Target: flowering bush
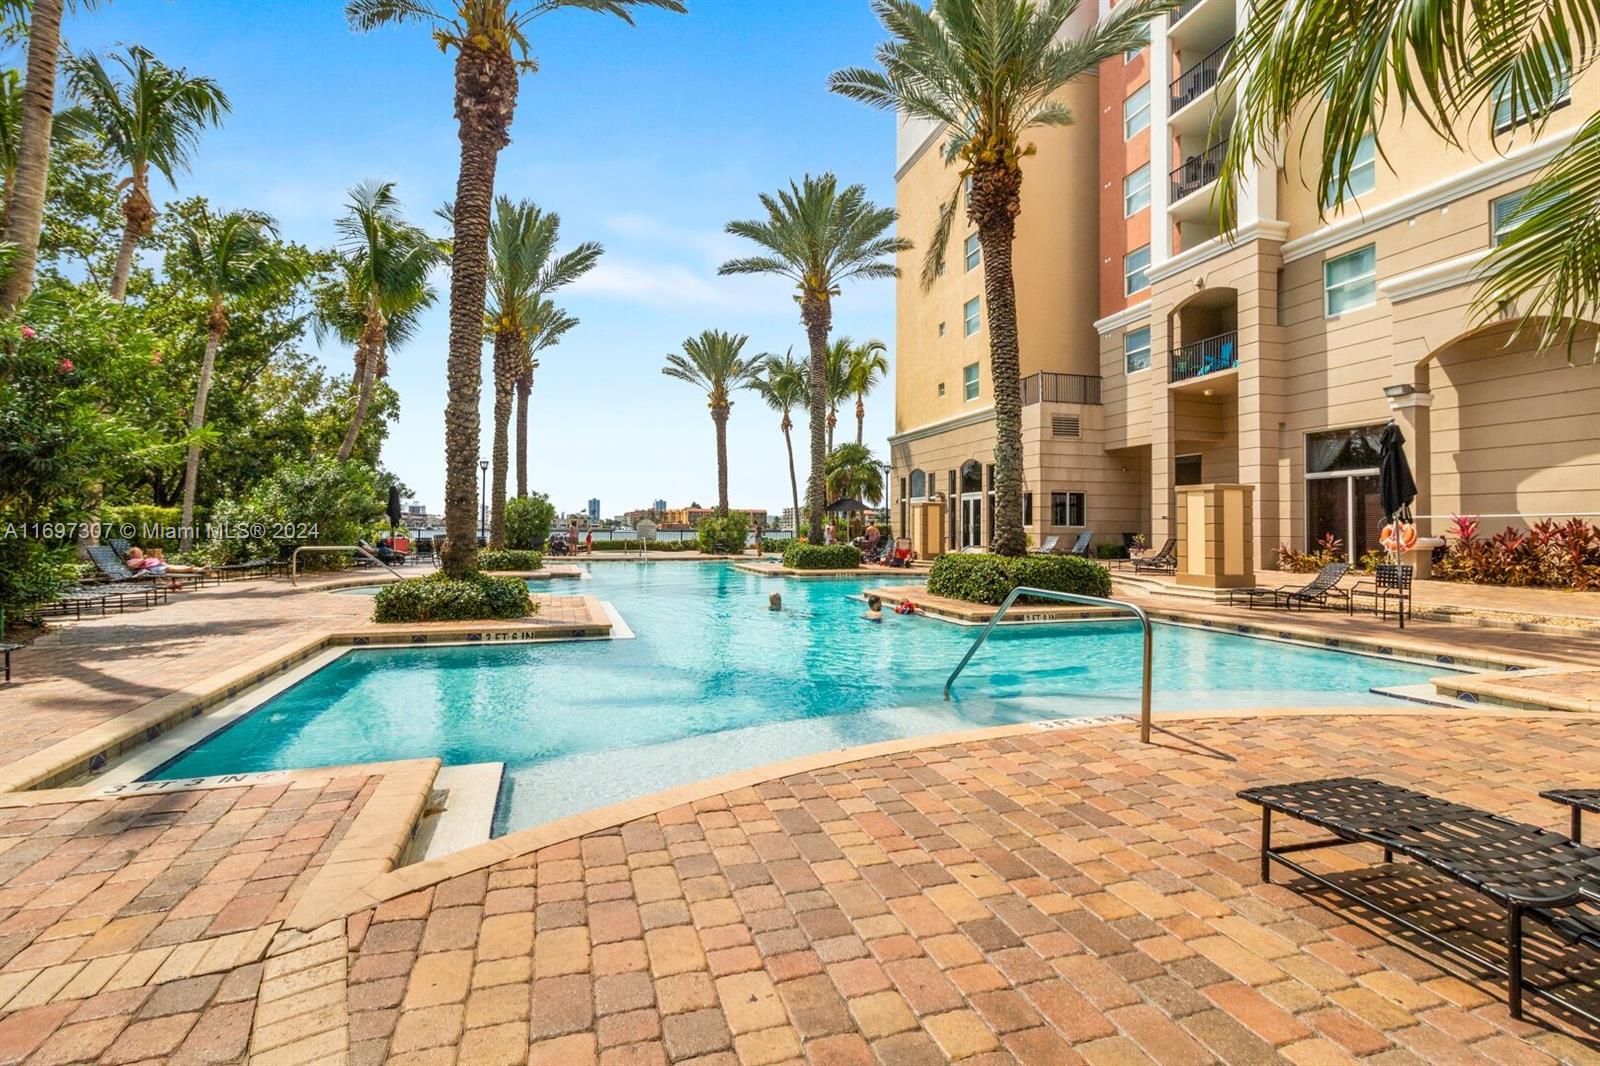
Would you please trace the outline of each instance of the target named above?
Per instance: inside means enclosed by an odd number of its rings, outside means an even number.
[[[1519,586],[1563,588],[1579,590],[1600,589],[1600,527],[1575,518],[1560,524],[1551,519],[1542,519],[1525,531],[1509,527],[1494,536],[1480,536],[1480,521],[1474,516],[1455,516],[1446,535],[1446,551],[1433,570],[1436,577],[1452,580]]]
[[[1344,561],[1345,555],[1341,539],[1328,532],[1317,543],[1317,548],[1302,553],[1286,544],[1281,544],[1277,550],[1279,569],[1290,572],[1303,573],[1317,572],[1330,563]]]

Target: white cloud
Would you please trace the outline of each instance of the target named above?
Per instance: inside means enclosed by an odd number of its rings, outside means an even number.
[[[708,277],[679,264],[663,263],[634,260],[607,253],[592,270],[570,286],[570,293],[618,298],[665,309],[687,306],[729,306],[732,294]]]

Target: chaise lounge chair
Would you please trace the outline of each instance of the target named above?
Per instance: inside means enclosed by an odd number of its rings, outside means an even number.
[[[1262,807],[1260,872],[1263,882],[1270,882],[1273,861],[1346,899],[1370,907],[1398,925],[1483,968],[1506,976],[1510,1016],[1521,1019],[1524,991],[1555,1003],[1599,1025],[1600,1014],[1548,987],[1523,980],[1523,919],[1532,919],[1572,946],[1600,949],[1600,851],[1550,830],[1375,780],[1360,778],[1339,778],[1246,789],[1238,797]],[[1505,962],[1416,923],[1405,901],[1387,908],[1369,892],[1356,893],[1343,881],[1319,874],[1286,856],[1291,853],[1358,843],[1382,847],[1385,863],[1402,855],[1484,896],[1505,909]],[[1270,821],[1275,811],[1330,831],[1332,837],[1272,846]],[[1566,794],[1555,790],[1542,795],[1555,799]],[[1446,933],[1460,934],[1457,922]]]
[[[1291,609],[1297,606],[1313,606],[1328,607],[1330,598],[1342,600],[1347,610],[1353,614],[1353,600],[1349,591],[1338,587],[1338,583],[1349,570],[1349,564],[1344,562],[1327,563],[1310,582],[1298,588],[1292,588],[1287,585],[1274,588],[1256,587],[1230,590],[1228,605],[1234,605],[1241,600],[1248,606],[1254,608],[1259,602],[1273,607]]]
[[[1135,573],[1152,572],[1175,572],[1177,564],[1175,550],[1177,541],[1175,537],[1170,537],[1157,554],[1131,560]]]
[[[177,575],[159,574],[129,570],[111,546],[91,546],[86,549],[88,556],[107,583],[116,584],[127,582],[147,582],[174,590],[181,590],[180,580],[184,578],[195,579],[199,584],[206,575],[199,573]]]
[[[1094,535],[1093,530],[1085,530],[1079,534],[1073,545],[1065,554],[1088,558],[1091,543]]]
[[[1059,535],[1049,535],[1044,540],[1038,549],[1033,550],[1030,554],[1052,554],[1057,551],[1060,539]]]

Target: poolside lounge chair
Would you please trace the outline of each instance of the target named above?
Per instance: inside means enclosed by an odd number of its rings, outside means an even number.
[[[1094,535],[1092,530],[1085,530],[1079,534],[1073,545],[1066,554],[1075,556],[1088,557],[1091,543]]]
[[[1175,572],[1177,564],[1175,550],[1177,541],[1175,537],[1169,537],[1158,553],[1131,560],[1134,570],[1139,573],[1148,572]]]
[[[1032,552],[1032,554],[1051,554],[1057,552],[1060,539],[1059,535],[1050,535],[1045,538],[1040,547]]]
[[[85,550],[105,581],[115,584],[126,582],[148,582],[176,589],[181,578],[203,579],[206,575],[199,573],[179,575],[156,574],[143,571],[130,571],[111,546],[91,546]]]
[[[1407,564],[1390,564],[1380,563],[1376,567],[1372,581],[1360,580],[1349,590],[1352,602],[1357,595],[1372,598],[1374,611],[1386,620],[1390,599],[1394,601],[1402,621],[1411,614],[1411,591],[1414,568]]]
[[[4,666],[4,679],[7,684],[11,681],[11,653],[16,650],[19,650],[25,646],[19,643],[0,643],[0,656],[3,656]]]
[[[1260,874],[1269,883],[1272,861],[1349,900],[1371,908],[1402,927],[1492,972],[1505,972],[1510,1016],[1521,1019],[1524,991],[1553,1002],[1599,1025],[1600,1015],[1545,986],[1523,980],[1523,918],[1532,919],[1572,946],[1600,949],[1600,851],[1546,829],[1386,783],[1364,778],[1338,778],[1246,789],[1238,797],[1262,807]],[[1372,892],[1354,892],[1347,881],[1319,874],[1286,856],[1290,853],[1357,843],[1382,847],[1385,863],[1400,854],[1482,895],[1504,909],[1505,962],[1418,924],[1414,891],[1388,909]],[[1275,811],[1330,831],[1332,837],[1272,846],[1271,817]],[[1457,917],[1444,932],[1458,934],[1463,923]]]
[[[86,611],[92,613],[97,609],[102,616],[109,614],[109,607],[116,606],[121,614],[129,607],[151,607],[165,602],[170,594],[169,588],[151,581],[133,583],[89,585],[66,584],[60,589],[53,598],[32,606],[26,614],[36,620],[47,617],[72,615],[75,620],[81,620]]]
[[[1297,588],[1286,585],[1273,588],[1256,587],[1230,590],[1228,603],[1233,606],[1241,600],[1252,609],[1259,604],[1279,608],[1291,609],[1298,606],[1329,606],[1329,599],[1342,600],[1348,612],[1353,614],[1353,600],[1349,591],[1338,587],[1338,583],[1349,570],[1349,563],[1336,562],[1325,565],[1309,583]]]

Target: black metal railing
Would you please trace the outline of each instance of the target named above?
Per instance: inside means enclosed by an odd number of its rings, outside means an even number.
[[[1169,14],[1169,25],[1179,21],[1199,4],[1201,0],[1182,0],[1178,7],[1171,10]]]
[[[1175,202],[1213,182],[1217,179],[1222,161],[1227,152],[1228,140],[1223,140],[1212,145],[1199,154],[1189,156],[1177,167],[1171,171],[1171,201]]]
[[[1236,367],[1238,363],[1237,331],[1228,331],[1178,348],[1170,354],[1170,381],[1177,382]]]
[[[1021,379],[1022,402],[1024,406],[1042,402],[1060,403],[1101,404],[1101,378],[1097,376],[1046,372],[1039,372]]]
[[[1174,114],[1203,95],[1215,86],[1228,51],[1234,42],[1231,37],[1194,66],[1185,70],[1171,82],[1171,110]]]

